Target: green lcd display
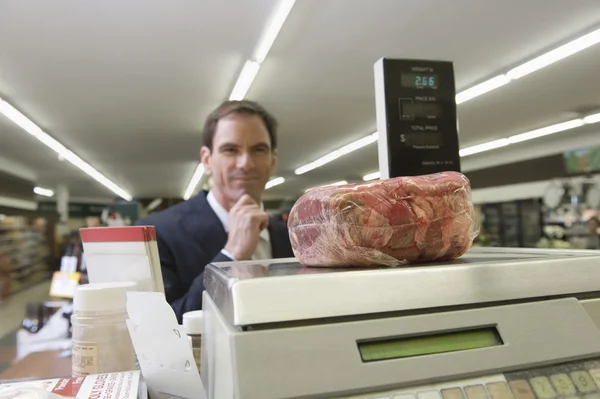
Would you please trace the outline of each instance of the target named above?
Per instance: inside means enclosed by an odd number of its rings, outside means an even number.
[[[458,331],[389,339],[374,341],[373,340],[358,342],[358,346],[363,362],[367,362],[411,357],[482,348],[502,345],[503,343],[499,334],[495,327],[486,327],[486,328]]]

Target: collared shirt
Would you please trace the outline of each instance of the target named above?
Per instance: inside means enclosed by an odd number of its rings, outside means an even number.
[[[265,259],[269,259],[272,257],[269,233],[267,229],[263,229],[259,235],[259,241],[252,258],[254,260]],[[217,201],[211,189],[207,196],[207,201],[221,222],[226,233],[229,233],[229,212]],[[224,248],[220,251],[232,260],[237,260]],[[265,209],[262,203],[261,204],[261,209]]]

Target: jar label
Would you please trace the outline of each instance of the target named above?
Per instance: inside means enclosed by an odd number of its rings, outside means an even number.
[[[98,364],[98,352],[96,343],[72,340],[72,372],[74,376],[85,376],[93,374],[97,374]]]

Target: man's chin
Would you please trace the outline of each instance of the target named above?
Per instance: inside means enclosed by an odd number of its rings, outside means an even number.
[[[231,190],[231,197],[237,201],[244,195],[247,194],[251,196],[255,201],[260,202],[264,191],[265,190],[258,187],[247,186],[245,187],[238,187]]]

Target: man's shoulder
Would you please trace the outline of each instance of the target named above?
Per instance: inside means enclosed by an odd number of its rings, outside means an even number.
[[[135,225],[149,225],[154,226],[158,229],[167,229],[176,227],[189,213],[194,211],[195,207],[191,199],[187,201],[183,201],[164,210],[150,215],[137,221]]]
[[[151,215],[139,220],[134,223],[139,226],[153,226],[156,228],[157,234],[161,234],[165,232],[165,230],[170,230],[175,229],[179,222],[180,218],[178,214],[174,211],[170,209],[165,210]]]

